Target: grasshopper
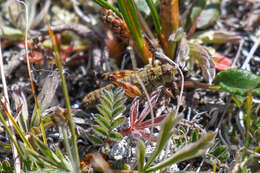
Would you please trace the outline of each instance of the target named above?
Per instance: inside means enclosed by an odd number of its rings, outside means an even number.
[[[92,107],[96,105],[98,100],[100,99],[102,94],[105,89],[110,90],[116,87],[122,87],[127,95],[130,97],[143,96],[143,92],[139,91],[142,90],[139,82],[137,78],[138,75],[140,79],[141,79],[145,86],[147,91],[150,93],[159,86],[164,85],[173,81],[174,81],[176,72],[177,71],[175,67],[169,64],[165,64],[153,66],[149,64],[142,69],[140,69],[136,71],[118,71],[110,73],[105,75],[105,78],[108,78],[112,80],[112,83],[107,85],[104,87],[93,91],[86,95],[83,100],[83,104],[87,107]]]

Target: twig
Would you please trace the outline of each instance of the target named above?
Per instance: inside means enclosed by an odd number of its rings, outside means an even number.
[[[254,43],[254,44],[249,53],[244,63],[241,68],[244,69],[248,69],[249,62],[252,58],[260,43],[260,36],[258,37],[257,38],[257,39]]]
[[[244,39],[243,38],[240,42],[238,50],[234,59],[231,66],[232,68],[236,66],[236,63],[238,59],[240,56],[242,48],[244,43]]]
[[[84,15],[84,14],[80,9],[78,5],[80,3],[76,0],[71,0],[73,4],[73,8],[77,15],[87,24],[91,24],[91,20],[88,16]]]
[[[81,24],[61,24],[63,25],[51,26],[51,31],[52,29],[54,33],[60,33],[64,31],[71,31],[78,35],[79,36],[83,38],[86,38],[93,41],[97,41],[102,40],[100,39],[105,37],[99,33],[92,30],[86,26]],[[39,31],[36,31],[34,30],[30,32],[32,36],[47,35],[48,33],[48,29],[49,28],[45,27]]]
[[[133,45],[132,47],[133,43],[131,39],[130,41],[130,45],[132,46],[128,46],[127,49],[129,52],[132,64],[133,69],[137,69],[137,64],[134,52],[133,47]]]

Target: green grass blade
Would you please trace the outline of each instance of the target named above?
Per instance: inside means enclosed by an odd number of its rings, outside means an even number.
[[[58,67],[61,80],[61,84],[64,97],[65,103],[67,110],[68,119],[69,123],[69,127],[71,132],[72,144],[73,148],[73,158],[76,160],[71,160],[72,163],[74,163],[73,166],[75,172],[80,172],[80,160],[78,151],[77,140],[74,123],[72,117],[72,111],[69,96],[66,80],[64,75],[63,74],[63,69],[59,52],[54,33],[51,29],[49,23],[48,26],[48,31],[51,39],[55,57],[56,59],[57,67]],[[67,142],[69,141],[64,141]],[[46,23],[48,23],[47,21]]]
[[[15,139],[13,135],[14,135],[11,131],[11,130],[8,126],[1,112],[0,113],[0,119],[5,128],[7,132],[10,137],[11,141],[13,142],[18,152],[20,157],[21,157],[23,161],[26,161],[25,157],[22,151],[22,150],[18,144],[17,140]]]
[[[6,116],[8,117],[12,124],[15,130],[16,130],[20,137],[23,141],[29,148],[33,148],[29,141],[27,139],[19,126],[16,122],[12,115],[9,113],[6,107],[0,99],[0,103],[2,107],[5,112]]]
[[[131,33],[131,35],[136,43],[141,52],[142,55],[144,51],[144,42],[142,38],[142,32],[140,24],[136,13],[136,9],[133,1],[131,0],[119,0],[117,1],[125,21]]]
[[[138,140],[137,153],[136,155],[138,164],[138,171],[141,173],[144,171],[144,167],[145,155],[145,147],[144,143],[140,140]]]
[[[114,7],[106,1],[104,0],[93,0],[94,2],[98,4],[102,7],[108,9],[110,9],[114,12],[121,18],[122,18],[122,14]]]
[[[150,9],[152,17],[154,23],[155,29],[159,37],[159,34],[160,36],[162,32],[161,30],[161,26],[159,16],[156,9],[155,4],[151,1],[153,0],[146,0],[146,2]]]

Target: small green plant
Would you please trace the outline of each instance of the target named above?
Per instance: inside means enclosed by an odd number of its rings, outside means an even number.
[[[96,135],[100,136],[99,137],[91,136],[89,136],[90,139],[97,144],[103,145],[105,141],[106,142],[109,142],[110,140],[115,141],[121,140],[122,138],[121,134],[115,131],[116,128],[122,124],[125,118],[125,117],[122,116],[123,111],[124,113],[125,108],[124,104],[126,100],[123,90],[119,88],[112,91],[103,90],[103,95],[100,100],[100,104],[96,106],[100,114],[95,114],[95,120],[98,124],[93,126],[93,129]],[[103,139],[99,138],[102,137]]]
[[[164,148],[174,133],[174,131],[176,124],[180,121],[182,117],[180,116],[174,117],[174,113],[172,111],[165,119],[157,141],[156,147],[152,154],[148,159],[146,163],[145,162],[145,147],[144,143],[140,140],[139,139],[137,151],[138,171],[141,173],[153,172],[154,171],[163,169],[166,167],[175,163],[199,156],[204,154],[207,150],[212,144],[216,135],[216,133],[214,132],[210,132],[206,134],[199,140],[194,143],[191,143],[178,150],[174,155],[167,159],[155,165],[151,165],[157,157]]]
[[[72,164],[69,158],[65,157],[59,149],[57,147],[55,153],[45,144],[35,136],[31,136],[31,140],[33,145],[36,146],[39,151],[38,152],[34,150],[27,147],[24,148],[24,150],[27,154],[28,159],[33,161],[34,164],[33,163],[31,169],[32,171],[30,172],[38,172],[40,171],[44,173],[53,172],[59,172],[66,173],[73,172]],[[34,165],[37,165],[37,166],[34,167]]]
[[[3,173],[12,173],[12,168],[10,164],[7,160],[3,160],[5,161],[2,161],[2,164],[0,161],[0,172]]]

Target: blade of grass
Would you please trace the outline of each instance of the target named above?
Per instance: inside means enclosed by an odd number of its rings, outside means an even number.
[[[161,30],[161,26],[159,16],[157,12],[156,8],[153,2],[151,1],[153,0],[146,0],[146,2],[149,7],[150,8],[152,17],[156,32],[157,32],[158,36],[160,36],[162,32]]]
[[[122,18],[122,14],[114,7],[106,1],[104,0],[94,0],[94,2],[95,2],[101,6],[102,7],[108,9],[110,9],[114,12],[121,18]]]
[[[17,124],[15,120],[8,110],[7,109],[7,108],[4,103],[0,100],[0,104],[2,107],[2,108],[7,116],[11,122],[14,128],[17,132],[25,144],[29,147],[33,149],[33,147],[32,146],[26,138],[18,124]]]
[[[26,60],[28,73],[32,89],[32,91],[35,103],[37,115],[38,115],[38,119],[40,120],[40,128],[42,133],[42,137],[45,144],[47,145],[47,140],[44,127],[42,122],[41,119],[41,113],[37,97],[36,91],[34,85],[31,69],[30,63],[29,60],[28,45],[28,41],[29,19],[29,15],[28,8],[27,4],[19,0],[17,1],[19,2],[25,6],[25,17],[26,21],[25,32],[25,44]]]
[[[10,128],[9,128],[1,112],[0,113],[0,119],[6,130],[8,134],[9,135],[12,142],[16,148],[19,154],[19,155],[26,164],[26,159],[22,151],[22,150],[18,144],[16,139],[14,133],[13,134]]]
[[[61,58],[59,53],[58,48],[55,37],[54,32],[52,31],[50,26],[47,20],[46,21],[46,22],[48,26],[48,31],[52,42],[52,46],[54,51],[54,56],[55,54],[56,61],[59,71],[61,80],[61,84],[64,97],[65,101],[66,109],[67,107],[67,112],[71,134],[73,149],[74,151],[72,152],[73,154],[74,159],[70,161],[73,163],[73,168],[75,172],[80,172],[80,168],[79,164],[80,162],[78,150],[76,132],[75,133],[74,123],[72,117],[72,112],[70,104],[69,96],[66,82],[65,78],[63,74],[63,68],[61,62]],[[64,141],[67,142],[69,141]],[[74,160],[75,158],[75,162]]]
[[[135,155],[137,155],[138,167],[138,171],[141,173],[144,171],[144,167],[145,155],[145,147],[144,143],[140,140],[138,140],[137,154]]]
[[[252,112],[252,93],[249,89],[249,93],[248,91],[247,95],[245,109],[244,120],[245,124],[246,136],[246,140],[242,156],[242,159],[245,160],[248,153],[248,149],[251,141],[252,139],[251,135],[250,134],[250,128],[252,125],[251,110]]]
[[[141,28],[136,11],[135,5],[133,1],[131,0],[119,0],[117,1],[125,21],[130,31],[131,35],[133,38],[133,39],[137,45],[141,53],[141,57],[143,61],[143,62],[148,63],[148,60],[143,56],[145,52],[144,51],[144,46],[145,48],[143,37]]]

